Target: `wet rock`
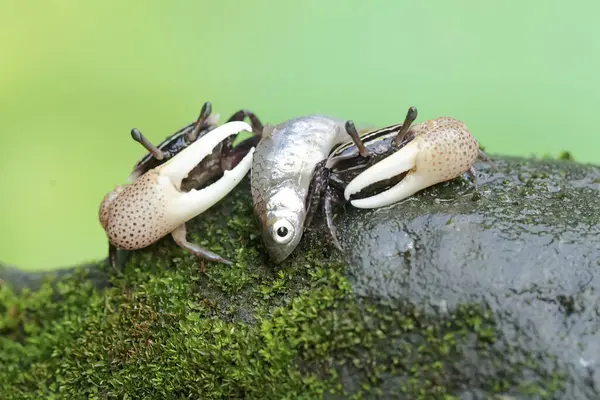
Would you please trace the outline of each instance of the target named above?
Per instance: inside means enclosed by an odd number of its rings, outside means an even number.
[[[566,398],[598,398],[600,394],[600,219],[600,168],[564,162],[543,162],[509,159],[498,162],[500,171],[496,172],[481,164],[477,191],[465,180],[439,185],[401,203],[375,210],[352,210],[337,221],[348,267],[348,275],[356,294],[370,301],[417,307],[434,318],[443,316],[465,304],[476,304],[492,313],[497,337],[489,351],[507,352],[501,369],[508,368],[526,357],[536,357],[538,366],[528,373],[542,380],[558,373],[565,375]],[[456,365],[472,364],[470,371],[492,381],[501,371],[475,353],[465,355]]]

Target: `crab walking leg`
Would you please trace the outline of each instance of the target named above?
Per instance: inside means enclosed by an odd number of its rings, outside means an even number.
[[[238,111],[231,116],[227,122],[240,121],[246,118],[249,118],[252,128],[253,132],[258,133],[256,134],[261,135],[264,128],[263,124],[253,111],[243,109]]]
[[[115,246],[109,241],[108,246],[109,244],[109,255],[108,260],[109,258],[109,263],[113,269],[118,273],[116,274],[122,275],[122,273],[117,267],[117,247]]]
[[[358,208],[373,208],[386,206],[404,199],[423,189],[441,182],[453,179],[470,170],[479,155],[479,147],[477,142],[463,123],[450,117],[441,117],[416,126],[417,136],[404,147],[361,173],[347,185],[344,195],[347,200],[354,194],[374,183],[397,176],[404,172],[408,171],[407,175],[397,184],[388,190],[373,196],[361,199],[352,200],[351,204]]]
[[[495,171],[499,171],[498,167],[497,166],[489,157],[486,153],[481,150],[479,150],[478,153],[478,159],[479,159],[489,164]]]
[[[342,251],[341,245],[337,237],[337,230],[334,224],[333,220],[333,216],[332,203],[343,204],[341,197],[341,193],[334,190],[330,187],[328,187],[325,193],[324,198],[324,202],[323,206],[324,210],[326,223],[329,234],[332,241],[334,245],[338,250]]]
[[[187,232],[186,225],[182,224],[174,230],[171,234],[175,242],[181,247],[198,257],[204,258],[204,259],[215,262],[220,262],[229,265],[233,264],[232,262],[208,250],[202,248],[196,244],[192,243],[187,240]]]
[[[112,244],[122,249],[133,250],[148,246],[168,234],[173,232],[187,221],[207,210],[233,190],[250,170],[254,148],[251,149],[235,168],[224,172],[223,177],[208,187],[188,192],[181,192],[181,182],[195,166],[212,153],[215,147],[230,136],[245,130],[252,132],[250,126],[244,122],[231,122],[216,128],[183,150],[165,163],[149,171],[130,184],[107,196],[101,207],[101,222]]]

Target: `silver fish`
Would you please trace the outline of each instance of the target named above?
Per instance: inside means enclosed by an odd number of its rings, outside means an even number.
[[[306,204],[311,181],[316,165],[327,158],[333,147],[350,139],[345,129],[345,121],[319,115],[313,115],[292,119],[275,126],[265,126],[261,139],[254,154],[251,171],[251,189],[255,214],[260,224],[262,238],[272,260],[277,263],[283,262],[294,250],[302,238],[307,212]]]

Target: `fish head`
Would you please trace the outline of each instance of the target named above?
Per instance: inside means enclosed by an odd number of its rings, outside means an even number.
[[[264,208],[262,207],[255,208],[260,223],[262,239],[272,261],[276,263],[280,263],[286,259],[295,249],[298,245],[302,237],[304,228],[304,223],[306,216],[306,211],[304,203],[297,192],[290,188],[281,188],[270,197]]]

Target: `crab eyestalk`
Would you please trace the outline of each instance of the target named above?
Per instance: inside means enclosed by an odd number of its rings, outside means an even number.
[[[416,137],[399,150],[364,171],[353,179],[346,187],[344,193],[346,200],[350,200],[351,196],[376,183],[407,173],[401,181],[389,189],[370,197],[351,200],[353,206],[359,208],[376,208],[392,204],[402,200],[432,185],[453,179],[470,170],[479,154],[479,145],[464,123],[449,117],[442,117],[411,127]]]
[[[254,148],[250,149],[240,162],[233,168],[223,173],[223,177],[214,183],[200,190],[182,191],[181,186],[182,181],[194,167],[211,154],[220,143],[242,131],[253,131],[246,122],[230,122],[212,130],[163,164],[147,172],[128,185],[119,188],[105,197],[100,209],[100,221],[106,232],[110,242],[121,249],[132,250],[143,248],[155,242],[169,233],[173,233],[176,242],[181,243],[186,231],[181,227],[187,221],[204,212],[231,192],[250,170]],[[220,259],[215,255],[207,251],[209,259]],[[203,251],[196,246],[195,254]]]

